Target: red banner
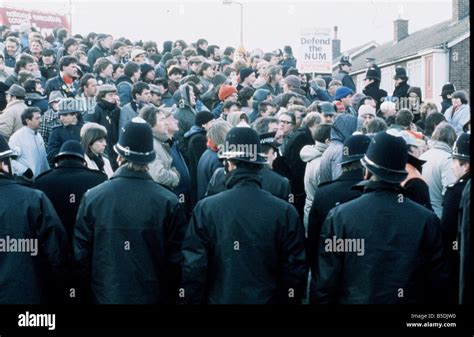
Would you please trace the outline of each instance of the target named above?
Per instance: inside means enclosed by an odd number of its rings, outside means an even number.
[[[0,24],[7,25],[13,30],[19,30],[19,28],[25,24],[36,28],[45,36],[51,35],[54,28],[61,26],[70,31],[69,23],[65,15],[35,10],[13,8],[7,7],[2,7],[0,10]]]

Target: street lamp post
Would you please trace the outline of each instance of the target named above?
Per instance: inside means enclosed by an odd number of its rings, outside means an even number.
[[[223,0],[223,4],[227,5],[236,4],[240,6],[240,42],[242,48],[243,46],[243,3],[235,1],[229,0]]]

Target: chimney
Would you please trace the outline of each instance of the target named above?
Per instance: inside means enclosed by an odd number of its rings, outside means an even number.
[[[337,37],[338,27],[336,26],[334,26],[334,37],[332,43],[332,55],[333,59],[337,58],[341,53],[341,42]]]
[[[398,19],[394,21],[394,42],[398,42],[402,40],[407,37],[408,37],[408,20],[403,20],[405,19],[398,18]]]
[[[455,22],[459,21],[468,16],[469,16],[469,0],[452,0],[452,20]]]

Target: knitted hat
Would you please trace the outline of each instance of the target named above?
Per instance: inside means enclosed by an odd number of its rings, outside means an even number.
[[[348,95],[352,95],[354,94],[353,90],[348,87],[344,86],[341,86],[336,89],[336,90],[334,98],[335,100],[339,100],[348,96]]]
[[[240,82],[242,82],[244,81],[246,77],[250,76],[251,74],[255,72],[255,70],[251,68],[242,68],[239,73]]]
[[[197,126],[201,126],[204,124],[205,124],[214,119],[214,116],[208,111],[199,111],[195,116],[195,125]]]
[[[220,101],[224,101],[225,99],[234,93],[238,93],[237,92],[236,88],[231,85],[222,85],[220,89],[219,88],[218,96]]]
[[[150,65],[146,63],[140,65],[141,75],[142,78],[145,78],[146,74],[151,71],[154,71],[154,68]]]

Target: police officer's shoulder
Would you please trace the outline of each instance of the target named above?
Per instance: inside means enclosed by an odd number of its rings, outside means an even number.
[[[88,171],[87,172],[91,175],[96,175],[97,177],[104,178],[107,180],[108,180],[108,176],[103,172],[99,170],[91,169],[85,166],[84,167],[80,169],[84,169]]]
[[[159,190],[162,194],[164,196],[171,200],[178,202],[178,198],[176,195],[172,190],[172,189],[167,186],[164,185],[157,182],[153,181],[154,184]]]
[[[55,168],[51,169],[50,169],[42,173],[36,177],[35,182],[37,182],[37,181],[42,179],[42,177],[46,176],[51,173],[54,169]]]

